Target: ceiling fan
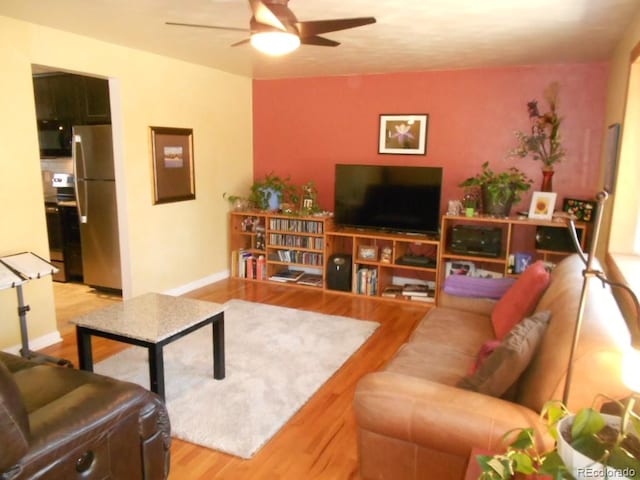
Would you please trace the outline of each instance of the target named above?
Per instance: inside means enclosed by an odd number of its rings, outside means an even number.
[[[231,45],[235,46],[250,43],[259,50],[272,55],[281,55],[293,51],[301,44],[334,47],[340,45],[340,43],[321,36],[321,34],[358,27],[376,22],[375,17],[365,17],[338,19],[310,21],[298,21],[295,15],[287,6],[289,0],[248,0],[253,14],[249,29],[243,28],[171,22],[165,22],[168,25],[250,32],[250,37]]]

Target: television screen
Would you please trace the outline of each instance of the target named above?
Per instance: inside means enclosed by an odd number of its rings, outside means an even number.
[[[440,201],[442,185],[442,167],[436,167],[358,165],[337,164],[335,172],[335,199],[334,212],[336,225],[380,229],[394,231],[424,233],[435,233],[439,232],[440,216]]]

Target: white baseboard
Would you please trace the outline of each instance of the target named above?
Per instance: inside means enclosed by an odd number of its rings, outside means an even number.
[[[213,283],[223,280],[229,277],[229,270],[224,270],[226,271],[219,272],[178,287],[172,288],[162,293],[173,296],[179,296],[207,285]]]
[[[29,339],[29,349],[35,351],[45,348],[54,344],[62,342],[62,338],[59,331],[55,329],[55,331],[33,339]],[[20,344],[3,349],[5,351],[19,356],[22,345]]]

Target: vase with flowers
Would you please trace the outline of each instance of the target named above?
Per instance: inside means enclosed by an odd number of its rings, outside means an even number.
[[[510,156],[517,156],[523,158],[531,155],[534,160],[540,160],[543,164],[542,169],[543,179],[541,191],[552,191],[552,180],[554,172],[554,165],[562,160],[566,153],[561,143],[560,130],[562,119],[558,114],[558,104],[559,86],[558,82],[552,82],[545,90],[543,94],[550,110],[542,115],[539,110],[537,99],[527,103],[527,108],[531,125],[530,133],[519,131],[514,132],[519,144],[510,152]]]

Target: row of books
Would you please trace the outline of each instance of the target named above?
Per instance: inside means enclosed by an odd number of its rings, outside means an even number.
[[[264,255],[255,255],[250,252],[241,249],[232,251],[231,256],[231,273],[232,277],[266,280],[267,276],[266,260]]]
[[[270,254],[270,260],[290,263],[294,263],[319,266],[323,265],[323,254],[308,252],[293,250],[278,250],[274,253]]]
[[[271,230],[297,232],[318,234],[322,234],[324,225],[323,222],[303,220],[283,218],[271,218],[269,226]]]
[[[324,249],[324,239],[320,237],[309,237],[297,235],[293,235],[274,233],[269,234],[269,245],[288,246],[320,250]]]
[[[435,285],[421,284],[408,284],[400,285],[392,284],[385,287],[380,296],[391,298],[399,298],[408,299],[414,301],[433,303],[435,300]]]
[[[378,269],[374,268],[360,267],[357,272],[354,281],[354,289],[355,293],[363,295],[373,296],[377,295],[378,289]]]

